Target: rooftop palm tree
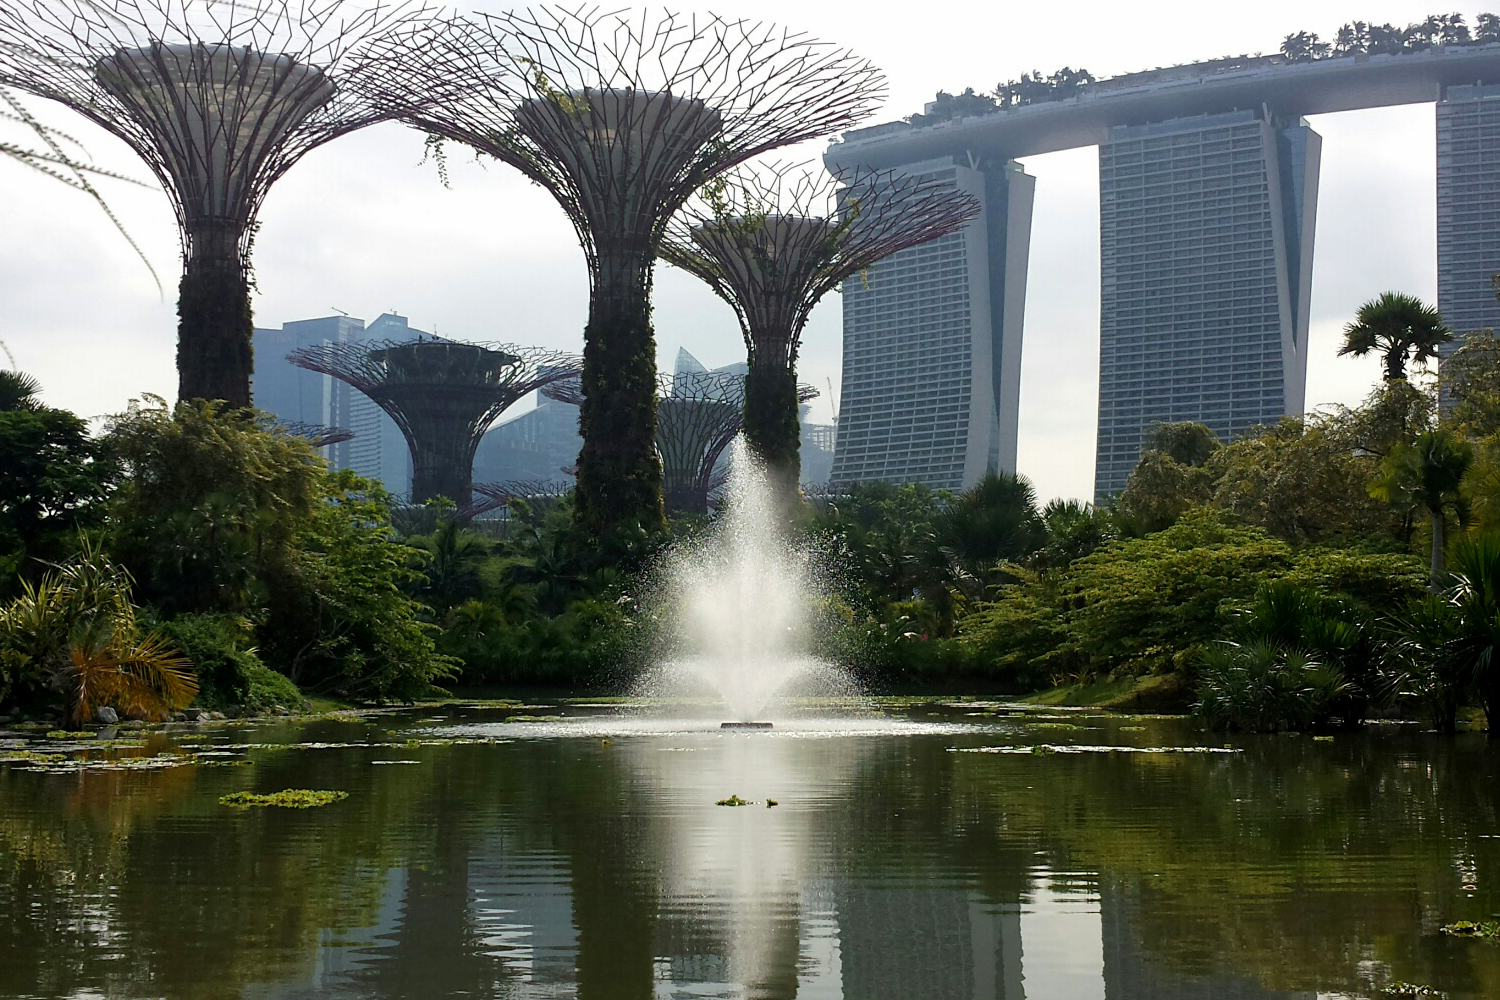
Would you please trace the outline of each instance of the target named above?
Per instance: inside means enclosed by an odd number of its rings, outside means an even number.
[[[1378,350],[1384,357],[1385,381],[1405,380],[1407,361],[1423,363],[1436,359],[1438,346],[1452,339],[1452,334],[1439,311],[1414,296],[1387,291],[1359,308],[1355,320],[1345,326],[1345,342],[1338,354],[1359,357]]]

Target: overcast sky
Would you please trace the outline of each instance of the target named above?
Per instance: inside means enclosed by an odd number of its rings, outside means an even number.
[[[583,261],[567,221],[550,197],[508,168],[454,155],[451,190],[443,190],[415,132],[390,124],[355,133],[311,153],[278,183],[265,203],[255,250],[257,326],[345,311],[368,321],[383,311],[400,312],[415,326],[452,337],[579,349],[588,293]],[[916,112],[938,90],[987,89],[1024,71],[1080,67],[1102,76],[1232,54],[1275,51],[1284,35],[1303,28],[1329,37],[1346,20],[1407,23],[1433,12],[1423,5],[1375,0],[1218,4],[1202,2],[1027,4],[799,3],[765,0],[758,3],[677,4],[674,9],[770,19],[854,48],[886,70],[890,100],[872,123]],[[104,182],[108,199],[162,276],[165,294],[88,199],[0,156],[0,336],[20,367],[42,380],[46,402],[92,416],[116,411],[145,391],[171,397],[175,391],[175,293],[180,264],[172,212],[162,192]],[[1356,402],[1378,378],[1378,361],[1336,358],[1341,327],[1361,302],[1391,288],[1435,299],[1434,107],[1423,105],[1312,118],[1324,139],[1312,305],[1307,405]],[[1095,435],[1099,304],[1097,151],[1087,148],[1023,160],[1037,182],[1023,359],[1019,466],[1042,496],[1091,497]],[[743,358],[743,345],[729,309],[690,276],[661,266],[656,279],[655,316],[661,366],[684,345],[711,368]],[[833,293],[815,311],[804,340],[801,375],[824,391],[813,418],[832,418],[827,386],[840,380],[840,301]],[[65,111],[46,118],[82,139],[97,162],[145,179],[146,171],[120,143]]]

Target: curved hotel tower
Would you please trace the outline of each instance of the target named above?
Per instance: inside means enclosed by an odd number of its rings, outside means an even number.
[[[1303,115],[1424,102],[1437,103],[1439,307],[1459,332],[1500,323],[1490,279],[1500,264],[1500,44],[1468,44],[1400,54],[1344,56],[1296,63],[1277,56],[1226,59],[1096,81],[1076,96],[931,124],[891,123],[848,132],[824,154],[829,169],[896,168],[950,179],[980,200],[985,211],[965,231],[891,256],[844,286],[843,382],[834,481],[919,481],[949,489],[971,485],[989,468],[1014,470],[1025,290],[1034,182],[1015,158],[1091,145],[1100,147],[1101,272],[1100,382],[1095,493],[1100,499],[1118,492],[1139,458],[1143,430],[1156,421],[1198,420],[1227,440],[1255,425],[1302,412],[1321,141]]]

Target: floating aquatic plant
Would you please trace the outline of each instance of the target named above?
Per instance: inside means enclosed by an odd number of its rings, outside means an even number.
[[[1477,938],[1493,940],[1500,937],[1500,921],[1493,920],[1479,921],[1460,920],[1440,927],[1442,933],[1452,936]]]
[[[716,801],[716,805],[721,806],[747,806],[752,804],[750,801],[742,799],[736,794],[732,794],[730,797]]]
[[[224,805],[239,807],[252,807],[271,806],[289,808],[311,808],[323,806],[348,798],[348,793],[344,791],[326,790],[288,789],[278,792],[266,794],[246,792],[238,792],[222,796],[218,801]]]

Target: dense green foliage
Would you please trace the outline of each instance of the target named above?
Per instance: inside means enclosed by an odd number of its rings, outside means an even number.
[[[915,485],[863,484],[791,514],[834,584],[813,611],[819,654],[848,666],[874,687],[978,685],[1017,693],[1079,682],[1137,683],[1196,707],[1210,726],[1261,731],[1353,725],[1375,710],[1428,716],[1440,729],[1454,729],[1464,707],[1500,708],[1500,668],[1491,667],[1500,609],[1500,433],[1500,383],[1484,364],[1495,346],[1487,333],[1471,338],[1447,387],[1453,418],[1440,421],[1432,386],[1385,378],[1362,404],[1284,420],[1224,442],[1202,423],[1166,423],[1147,428],[1141,459],[1120,496],[1104,507],[1060,499],[1041,506],[1024,477],[993,473],[961,493]],[[660,556],[680,537],[703,528],[701,516],[677,519],[665,530],[627,515],[658,494],[624,446],[594,470],[599,488],[538,509],[519,501],[482,532],[439,503],[399,512],[382,489],[347,472],[330,473],[305,442],[261,429],[251,414],[196,400],[170,411],[158,401],[119,415],[97,441],[75,424],[54,466],[72,500],[40,504],[55,525],[14,531],[29,570],[9,576],[14,591],[46,570],[33,554],[46,544],[88,546],[76,529],[92,526],[130,584],[129,617],[169,655],[183,654],[198,667],[201,706],[265,709],[299,703],[300,690],[371,701],[419,699],[446,682],[472,687],[532,685],[626,689],[661,643],[658,612],[643,597]],[[63,628],[41,660],[14,640],[0,665],[9,700],[54,701],[64,652],[88,645]],[[1437,341],[1410,333],[1375,336],[1374,345],[1404,363],[1425,358]],[[0,395],[21,416],[42,412],[20,381]],[[636,355],[603,337],[618,362]],[[0,514],[30,516],[14,497]]]
[[[794,495],[800,476],[800,427],[795,368],[761,361],[753,352],[744,385],[744,433],[747,445],[766,467],[772,484],[787,497]]]
[[[0,698],[37,708],[80,686],[67,676],[88,677],[105,704],[152,713],[179,706],[176,688],[153,702],[122,688],[112,697],[103,685],[133,663],[170,667],[182,655],[196,667],[198,704],[207,708],[298,706],[303,700],[297,688],[368,700],[410,699],[431,694],[453,665],[436,651],[434,614],[415,594],[425,580],[410,548],[392,531],[390,498],[380,488],[349,473],[330,473],[305,441],[261,427],[251,414],[196,400],[171,410],[155,400],[112,419],[108,434],[78,450],[78,476],[92,475],[104,454],[119,463],[119,487],[106,497],[103,480],[77,505],[73,524],[99,525],[110,556],[74,534],[61,581],[37,575],[46,567],[34,557],[8,583],[20,594],[1,610],[8,625]],[[66,582],[76,566],[99,566],[95,575],[115,580],[108,617],[68,612]],[[50,535],[40,531],[25,539],[28,552]]]
[[[109,494],[116,472],[108,447],[88,435],[85,422],[74,414],[42,405],[37,397],[41,387],[28,377],[14,372],[0,371],[0,597],[15,593],[15,577],[25,565],[32,576],[41,561],[56,562],[66,557],[80,529],[97,527],[102,521],[103,501]]]

